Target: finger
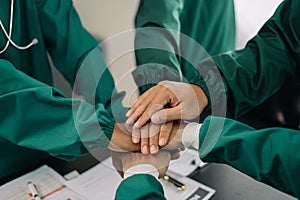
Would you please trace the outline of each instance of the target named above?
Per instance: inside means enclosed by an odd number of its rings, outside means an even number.
[[[125,123],[124,125],[126,132],[132,133],[133,126]]]
[[[136,127],[133,127],[132,130],[132,142],[136,144],[140,142],[141,133],[141,129]]]
[[[149,138],[149,127],[147,123],[146,125],[141,128],[141,150],[143,154],[148,154],[149,152],[148,142]]]
[[[171,131],[172,131],[173,125],[173,121],[169,121],[171,122],[167,122],[166,124],[161,125],[159,136],[159,145],[161,146],[165,146],[167,143],[169,139]]]
[[[152,90],[150,89],[144,93],[137,98],[133,103],[130,109],[127,111],[126,116],[129,117],[135,109],[137,109],[141,103],[148,99],[148,96],[152,94],[148,91]]]
[[[155,88],[150,88],[149,90],[144,93],[137,99],[135,101],[128,112],[126,114],[127,117],[129,117],[135,112],[137,108],[141,106],[141,104],[145,104],[144,105],[149,103],[153,98],[150,97],[154,95],[153,90]]]
[[[158,151],[158,140],[160,128],[160,125],[155,124],[151,124],[150,127],[149,131],[150,135],[148,136],[150,136],[149,141],[150,153],[152,154],[156,154]]]
[[[126,123],[132,123],[138,120],[138,121],[135,125],[139,127],[143,126],[150,118],[153,113],[163,108],[163,106],[164,106],[170,102],[174,95],[170,94],[169,90],[164,90],[166,89],[162,86],[156,86],[146,91],[147,95],[144,93],[133,106],[129,112],[127,113],[129,118],[128,119]]]
[[[139,127],[143,126],[144,124],[148,122],[153,114],[163,109],[164,105],[168,103],[166,102],[162,102],[165,100],[158,99],[154,99],[148,106],[141,115],[138,119],[134,125],[134,126]]]
[[[168,108],[155,112],[151,117],[151,121],[152,123],[161,124],[171,121],[177,120],[181,120],[181,114],[182,110],[180,105],[177,106],[173,108]]]
[[[128,114],[128,118],[126,122],[125,123],[129,125],[133,125],[138,119],[141,115],[145,113],[151,103],[155,97],[154,95],[153,98],[151,94],[149,95],[147,95],[146,98],[142,98],[138,100],[136,104],[132,107],[132,111],[131,112],[129,116]],[[141,124],[139,127],[143,126],[150,118],[149,116],[145,123]]]

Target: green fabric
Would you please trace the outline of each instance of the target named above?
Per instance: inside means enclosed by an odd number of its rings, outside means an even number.
[[[156,200],[165,199],[163,189],[160,183],[156,178],[151,175],[145,174],[139,174],[126,178],[126,179],[122,181],[117,190],[116,193],[115,199],[118,200]]]
[[[80,65],[84,60],[90,51],[97,47],[98,43],[82,26],[71,0],[15,0],[12,40],[21,45],[27,44],[34,38],[38,38],[38,44],[24,51],[19,50],[10,45],[6,52],[0,55],[0,135],[1,152],[0,157],[0,178],[11,174],[46,159],[50,154],[67,160],[73,159],[86,153],[87,149],[106,146],[114,128],[114,120],[112,116],[110,99],[114,88],[113,80],[104,63],[100,49],[96,48],[94,52],[98,55],[95,63],[100,70],[106,71],[101,79],[94,99],[85,96],[88,102],[82,100],[65,98],[62,92],[53,87],[52,75],[47,53],[49,52],[54,64],[72,86]],[[9,27],[10,1],[1,1],[0,12],[0,18],[8,33]],[[4,47],[7,40],[4,33],[0,30],[0,48]],[[75,124],[72,108],[78,110]],[[91,131],[100,124],[102,129],[97,132]],[[90,77],[89,81],[95,83],[97,77]],[[88,103],[90,101],[96,101],[96,105]],[[96,114],[95,118],[91,117]]]
[[[298,11],[300,8],[300,1],[290,0],[283,2],[276,12],[264,25],[255,37],[249,41],[244,49],[239,51],[235,51],[215,56],[203,62],[198,68],[201,73],[203,80],[199,79],[195,74],[196,79],[200,80],[197,84],[201,86],[208,86],[210,93],[206,94],[211,100],[210,105],[217,107],[227,107],[227,116],[237,118],[239,117],[263,102],[281,88],[300,83],[300,46],[300,14]],[[223,80],[216,78],[214,69],[210,67],[215,64],[220,70]],[[227,102],[222,102],[220,96],[224,94],[226,95]],[[221,90],[223,83],[225,89]]]
[[[300,199],[300,175],[299,171],[300,167],[300,150],[299,146],[300,142],[300,131],[291,129],[281,128],[269,128],[257,130],[244,124],[231,119],[218,117],[209,117],[205,119],[200,131],[199,146],[199,154],[205,162],[213,162],[229,164],[231,166],[259,181],[263,182],[274,187],[281,191],[294,196]]]
[[[300,80],[300,25],[300,0],[286,0],[279,7],[274,15],[262,28],[259,32],[247,45],[245,49],[215,56],[212,58],[220,69],[223,76],[223,80],[217,79],[214,75],[215,73],[211,67],[214,63],[209,60],[204,61],[199,67],[207,77],[203,77],[215,98],[214,106],[225,102],[218,102],[218,97],[224,93],[227,95],[229,109],[228,115],[236,117],[241,115],[269,97],[280,88],[293,84],[299,84]],[[201,128],[199,138],[199,154],[202,159],[207,162],[215,162],[228,164],[259,181],[266,183],[286,193],[294,196],[300,199],[300,150],[299,146],[300,142],[300,131],[291,129],[276,127],[257,130],[244,124],[228,118],[223,118],[214,116],[210,116],[205,119]],[[156,190],[154,187],[148,189],[149,195]],[[226,91],[221,89],[220,85],[224,82]],[[200,74],[195,74],[196,79],[201,80]],[[134,186],[137,188],[142,181],[138,181]],[[203,81],[197,83],[200,85],[206,85]]]
[[[248,42],[245,48],[241,50],[219,55],[212,58],[220,70],[223,77],[223,82],[213,76],[214,72],[210,67],[212,64],[211,60],[204,61],[199,67],[206,70],[205,73],[211,75],[203,78],[211,89],[211,95],[215,97],[214,106],[220,105],[226,106],[225,102],[218,102],[219,97],[223,92],[227,95],[228,116],[236,117],[240,116],[265,100],[281,88],[299,84],[300,80],[300,15],[299,11],[300,7],[300,1],[296,0],[285,0],[278,8],[275,13],[265,24],[254,38]],[[218,162],[228,164],[232,166],[257,180],[264,182],[284,192],[300,198],[300,176],[299,172],[300,164],[300,131],[291,129],[277,127],[257,130],[239,122],[229,119],[214,117],[208,117],[204,122],[201,128],[199,143],[200,155],[204,161],[211,162]],[[220,84],[225,84],[226,91],[220,91]]]
[[[194,75],[195,62],[193,62],[194,68],[190,63],[192,58],[198,62],[209,55],[204,52],[197,52],[200,50],[194,47],[195,43],[200,45],[211,55],[235,49],[235,19],[233,1],[229,0],[220,1],[216,0],[141,0],[136,17],[135,22],[136,28],[144,28],[137,30],[135,40],[137,69],[133,71],[133,76],[142,93],[158,82],[165,80],[184,81],[190,82]],[[192,39],[188,41],[177,33],[181,33]],[[178,55],[188,55],[183,57],[196,56],[186,60]],[[164,30],[150,29],[151,28],[165,28]]]

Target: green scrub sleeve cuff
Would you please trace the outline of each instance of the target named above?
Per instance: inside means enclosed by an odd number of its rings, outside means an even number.
[[[155,64],[145,64],[140,66],[135,70],[132,73],[133,76],[137,85],[142,93],[154,86],[158,83],[162,81],[168,80],[171,81],[181,81],[181,76],[180,72],[176,71],[176,70],[165,65],[161,64],[153,63]]]
[[[153,199],[160,200],[165,199],[164,194],[164,192],[162,186],[158,180],[154,177],[152,175],[144,174],[138,174],[129,177],[122,181],[117,190],[116,193],[115,199],[118,200],[126,200],[131,199],[129,200],[148,199]],[[128,192],[131,191],[133,192]]]
[[[112,96],[110,105],[108,106],[107,111],[112,114],[113,118],[116,123],[125,123],[127,119],[126,114],[129,110],[129,108],[124,106],[122,103],[123,100],[126,94],[127,93],[123,91],[121,92],[117,92]]]
[[[208,100],[208,104],[202,113],[204,116],[211,115],[225,117],[227,110],[228,87],[225,81],[222,76],[222,70],[221,72],[216,64],[217,55],[203,60],[192,72],[194,73],[189,73],[189,77],[186,79],[190,81],[188,83],[197,85],[202,88]]]
[[[203,122],[203,123],[199,131],[199,155],[201,159],[205,159],[205,156],[209,154],[213,149],[221,136],[223,128],[223,126],[225,122],[225,118],[216,117],[210,116],[208,116]]]
[[[210,113],[211,107],[211,97],[207,86],[204,81],[200,76],[196,75],[195,76],[189,83],[195,85],[199,86],[202,89],[206,96],[208,101],[208,105],[206,106],[202,112],[203,113],[205,113],[205,115],[209,113]]]

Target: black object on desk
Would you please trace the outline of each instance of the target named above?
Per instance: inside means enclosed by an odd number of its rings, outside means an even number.
[[[204,184],[216,190],[216,192],[210,200],[251,200],[255,199],[264,200],[294,200],[296,199],[275,189],[265,184],[259,182],[227,165],[223,164],[219,164],[211,163],[202,168],[197,170],[189,177]]]

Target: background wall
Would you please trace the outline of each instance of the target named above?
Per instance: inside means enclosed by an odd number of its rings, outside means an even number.
[[[81,0],[73,0],[75,7],[77,10],[85,27],[97,38],[105,43],[103,47],[104,53],[106,58],[110,58],[116,48],[124,47],[133,49],[133,38],[129,37],[123,40],[117,40],[118,36],[126,31],[133,29],[133,23],[139,0],[91,0],[87,1]],[[235,0],[237,31],[237,48],[242,48],[250,38],[252,38],[263,24],[273,13],[278,5],[283,0]],[[130,71],[135,68],[135,62],[134,55],[132,52],[121,56],[114,60],[109,66],[113,74],[119,90],[125,90],[129,92],[124,102],[125,104],[129,104],[136,96],[136,91],[132,90],[136,87],[130,75]],[[56,85],[69,95],[70,88],[63,82],[61,76],[60,77],[55,70],[55,79],[57,83]]]
[[[112,62],[109,58],[115,54],[117,50],[116,49],[121,47],[133,49],[133,35],[123,40],[119,40],[119,35],[134,28],[134,20],[138,4],[138,0],[89,0],[88,2],[83,0],[74,0],[74,4],[80,16],[85,27],[97,38],[105,43],[103,47],[105,57],[109,59],[107,63],[115,79],[117,87],[120,91],[125,90],[128,94],[124,100],[124,104],[129,104],[136,96],[136,86],[130,75],[131,70],[133,70],[135,66],[135,60],[133,52],[120,56]]]
[[[243,47],[249,39],[253,37],[265,22],[268,19],[272,16],[277,7],[283,0],[250,0],[252,1],[246,0],[234,0],[235,6],[236,18],[237,34],[237,38],[236,40],[237,44],[237,48],[239,49]]]

